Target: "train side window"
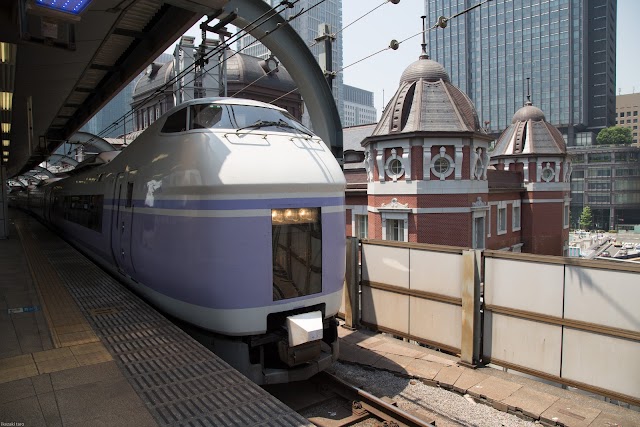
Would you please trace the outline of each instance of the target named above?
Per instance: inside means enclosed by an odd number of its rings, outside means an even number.
[[[161,133],[171,133],[182,132],[186,130],[187,119],[186,114],[187,109],[183,108],[169,116],[166,120],[162,128]]]
[[[127,196],[126,203],[125,207],[131,207],[132,205],[133,188],[133,184],[134,183],[131,182],[127,183]]]

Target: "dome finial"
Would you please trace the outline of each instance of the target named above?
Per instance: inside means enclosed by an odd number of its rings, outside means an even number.
[[[527,102],[526,100],[525,105],[533,105],[531,101],[530,88],[530,77],[528,77],[526,78],[527,82],[527,93],[526,98],[527,96]]]
[[[427,17],[423,15],[422,17],[421,15],[422,23],[422,45],[421,43],[422,48],[422,52],[420,58],[421,59],[429,59],[429,56],[427,52],[426,45],[427,47],[426,38],[426,19]]]

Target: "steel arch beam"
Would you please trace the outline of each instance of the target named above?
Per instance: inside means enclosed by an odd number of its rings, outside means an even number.
[[[230,0],[223,8],[223,14],[221,18],[233,12],[239,16],[231,23],[240,29],[264,15],[258,22],[265,22],[257,27],[251,27],[249,33],[270,49],[285,67],[295,81],[307,107],[313,124],[314,131],[328,144],[337,158],[342,158],[343,147],[341,122],[336,104],[325,77],[317,62],[306,44],[292,27],[278,14],[269,13],[272,8],[262,0]]]
[[[115,151],[115,148],[104,139],[96,135],[86,132],[80,131],[76,131],[72,136],[68,138],[67,142],[74,144],[78,144],[84,146],[92,146],[100,150],[105,151]]]

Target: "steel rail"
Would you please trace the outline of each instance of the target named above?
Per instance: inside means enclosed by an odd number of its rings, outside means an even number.
[[[352,405],[353,415],[342,420],[309,419],[315,424],[322,427],[335,427],[349,425],[367,418],[372,415],[383,420],[385,426],[412,427],[429,427],[437,425],[434,420],[428,421],[417,417],[399,408],[388,401],[377,397],[325,371],[318,375],[338,385],[337,393],[342,394],[340,388],[345,389],[348,395],[342,396],[351,399],[353,395],[362,399],[359,401],[354,401]]]

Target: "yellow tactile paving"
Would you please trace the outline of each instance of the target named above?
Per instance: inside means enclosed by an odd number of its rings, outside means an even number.
[[[20,236],[32,276],[38,290],[43,311],[51,332],[53,344],[58,348],[90,343],[99,341],[97,337],[77,306],[73,298],[66,289],[56,271],[46,257],[40,250],[31,234],[23,231],[22,221],[16,221],[15,226]]]
[[[39,374],[33,358],[31,354],[26,354],[18,356],[2,359],[0,359],[0,383],[3,383],[38,375]]]
[[[93,343],[61,348],[26,354],[9,358],[0,359],[0,383],[8,382],[39,375],[73,368],[77,367],[97,364],[113,360],[111,356],[103,345],[99,342]]]

